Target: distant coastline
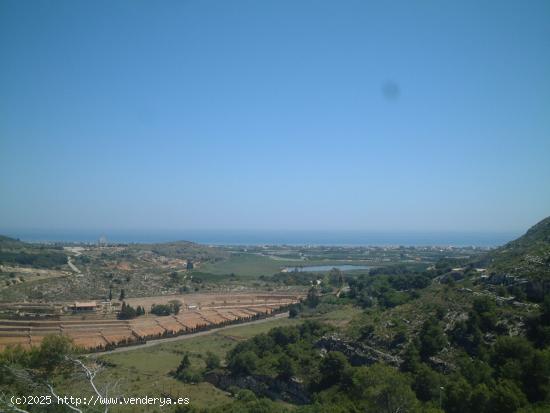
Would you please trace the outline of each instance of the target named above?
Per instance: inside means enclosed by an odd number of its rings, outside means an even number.
[[[0,229],[0,234],[16,238],[29,242],[77,242],[96,243],[101,236],[105,236],[108,242],[119,243],[158,243],[184,240],[213,245],[296,245],[358,246],[457,246],[496,247],[514,239],[521,234],[517,232],[418,232],[408,231],[401,232],[393,231],[384,232],[352,231],[286,231],[264,230],[56,230]]]

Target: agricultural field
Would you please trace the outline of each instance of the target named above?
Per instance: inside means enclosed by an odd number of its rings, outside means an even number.
[[[537,323],[545,325],[547,311],[538,297],[545,294],[544,286],[532,280],[494,271],[516,243],[486,254],[482,248],[328,247],[203,247],[189,242],[163,245],[64,246],[54,252],[66,254],[67,263],[60,267],[38,269],[45,277],[5,286],[0,304],[0,344],[4,350],[9,380],[21,380],[20,366],[38,377],[48,374],[48,383],[37,379],[42,392],[51,384],[60,395],[91,397],[90,383],[79,363],[95,371],[94,381],[104,396],[190,398],[190,411],[224,411],[229,406],[251,406],[247,411],[311,412],[316,397],[332,412],[341,402],[330,397],[336,389],[357,406],[376,406],[377,396],[348,394],[348,374],[360,381],[371,373],[393,399],[404,397],[410,412],[453,410],[456,381],[469,380],[470,364],[483,351],[489,354],[484,367],[492,377],[487,392],[489,411],[498,403],[503,386],[515,386],[521,398],[512,403],[542,402],[542,392],[530,394],[529,382],[516,375],[513,384],[506,382],[494,360],[508,355],[502,346],[519,345],[535,360],[543,359],[544,329],[532,329]],[[173,407],[147,406],[111,406],[110,412],[182,412]],[[32,265],[12,263],[3,267],[32,273]],[[48,371],[52,354],[65,354],[53,371]],[[64,271],[64,277],[48,277],[46,271]],[[523,369],[537,375],[536,364],[525,364]],[[428,390],[415,384],[428,380]],[[21,344],[19,351],[9,344]],[[434,394],[432,388],[446,389]],[[35,246],[23,246],[29,252]],[[529,266],[535,261],[528,255]]]
[[[233,275],[239,277],[251,279],[257,278],[262,275],[271,275],[281,271],[285,267],[295,265],[295,261],[273,259],[271,256],[259,255],[251,253],[233,253],[225,260],[205,263],[201,268],[201,272],[217,275]]]
[[[234,326],[221,330],[213,330],[202,336],[185,338],[184,340],[160,344],[146,348],[133,348],[129,351],[104,355],[94,354],[90,358],[96,358],[106,366],[96,380],[101,387],[111,383],[118,382],[117,390],[120,394],[140,396],[144,395],[153,396],[170,395],[174,397],[189,397],[193,407],[203,408],[219,406],[232,400],[231,395],[206,382],[191,383],[183,383],[170,375],[179,363],[184,353],[189,353],[192,367],[196,370],[204,369],[205,363],[204,358],[208,351],[223,359],[226,353],[238,343],[276,327],[295,325],[302,321],[286,318],[267,319],[259,324]],[[90,396],[89,387],[84,380],[71,381],[58,376],[58,380],[54,385],[63,390],[63,394]],[[112,408],[111,412],[159,412],[163,409],[134,406]]]
[[[31,244],[4,237],[0,241],[0,302],[83,300],[106,300],[111,293],[116,297],[124,290],[126,297],[160,296],[187,293],[282,288],[274,277],[282,272],[304,271],[310,267],[323,266],[317,272],[326,273],[333,267],[345,266],[345,272],[353,272],[363,268],[382,267],[395,265],[428,266],[442,258],[459,259],[480,256],[485,250],[480,248],[404,247],[314,247],[268,246],[263,247],[207,246],[184,241],[160,244],[114,244],[100,245],[62,243],[53,245]]]
[[[298,325],[304,321],[303,319],[291,319],[286,317],[267,319],[260,323],[233,326],[219,330],[212,330],[201,336],[190,336],[174,342],[156,344],[152,347],[142,348],[123,348],[124,351],[104,355],[100,353],[89,356],[102,362],[106,367],[98,377],[98,383],[104,386],[108,383],[119,381],[119,392],[126,395],[143,395],[158,396],[164,394],[168,394],[174,397],[189,397],[193,407],[202,408],[220,406],[232,400],[232,395],[217,388],[208,382],[184,383],[174,378],[169,374],[178,366],[183,354],[190,354],[191,368],[197,371],[205,368],[205,356],[209,351],[219,357],[223,365],[225,355],[240,342],[269,331],[274,328]],[[312,314],[308,319],[342,325],[343,320],[349,321],[361,314],[360,310],[352,306],[343,306],[325,314]],[[69,382],[60,378],[57,386],[64,389],[63,393],[70,394],[86,395],[89,389],[85,382]],[[136,408],[118,407],[111,410],[115,412],[126,412],[130,411],[145,412],[156,411],[149,408]]]
[[[115,310],[110,302],[103,305],[104,313],[97,308],[69,315],[61,315],[52,319],[0,319],[0,350],[9,345],[19,344],[26,348],[39,345],[46,335],[58,334],[70,337],[77,346],[90,351],[97,351],[122,346],[140,344],[150,340],[187,334],[239,322],[245,322],[266,317],[292,304],[299,302],[301,295],[255,293],[249,294],[217,295],[199,294],[136,298],[128,299],[124,305],[133,308],[144,308],[145,315],[129,319],[114,318]],[[176,303],[178,307],[174,314],[162,316],[153,315],[155,306],[170,311]],[[74,306],[93,305],[98,303],[73,303]]]

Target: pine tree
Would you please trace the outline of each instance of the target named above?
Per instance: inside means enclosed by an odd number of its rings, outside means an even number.
[[[183,357],[176,371],[176,376],[180,376],[190,367],[191,363],[189,357],[190,356],[186,353]]]

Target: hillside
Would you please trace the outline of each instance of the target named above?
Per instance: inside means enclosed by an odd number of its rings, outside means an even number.
[[[5,236],[0,236],[0,265],[32,267],[33,268],[60,268],[66,264],[67,258],[62,247],[58,246],[44,245],[39,245],[27,243]]]
[[[174,258],[179,258],[184,257],[196,261],[216,261],[227,258],[229,255],[221,248],[204,245],[182,240],[182,241],[169,242],[153,244],[133,244],[127,247],[129,252],[135,252],[150,251],[156,255]]]
[[[25,245],[22,241],[7,236],[1,235],[0,236],[0,249],[15,248],[21,247]]]
[[[532,278],[537,278],[541,277],[546,278],[550,277],[550,218],[549,216],[532,227],[522,236],[516,240],[512,241],[490,253],[489,270],[494,273],[505,273],[516,276]]]
[[[521,297],[525,295],[529,299],[541,302],[550,291],[550,218],[549,216],[532,227],[522,236],[487,254],[482,260],[478,261],[475,265],[486,267],[488,271],[487,283],[495,285],[506,285],[512,295]]]
[[[548,223],[545,219],[522,237],[485,255],[485,265],[477,265],[477,251],[443,251],[437,261],[409,262],[405,258],[398,264],[342,273],[335,269],[322,273],[283,273],[257,279],[230,277],[222,285],[244,288],[260,284],[287,288],[310,285],[307,298],[289,308],[289,318],[279,318],[274,323],[234,328],[229,335],[219,332],[161,344],[155,347],[134,346],[124,351],[80,360],[102,369],[97,379],[102,385],[126,377],[124,371],[131,366],[132,379],[120,380],[120,394],[185,395],[190,397],[192,405],[168,410],[174,413],[212,413],[231,412],[302,413],[348,411],[431,413],[534,413],[550,411],[550,302],[534,304],[529,294],[521,296],[519,288],[545,284],[535,280],[523,281],[511,272],[534,256],[547,256]],[[131,296],[126,302],[135,305],[144,294],[164,295],[184,286],[202,295],[213,308],[218,306],[206,293],[206,272],[218,265],[241,265],[240,275],[245,263],[236,260],[253,257],[246,265],[256,266],[266,257],[232,249],[216,249],[186,242],[161,244],[115,245],[66,251],[85,276],[66,278],[60,277],[36,286],[47,299],[74,296],[75,290],[87,297],[100,297],[112,287],[115,297],[122,288]],[[0,353],[0,363],[8,366],[5,382],[0,381],[6,395],[22,393],[22,375],[15,375],[22,366],[36,376],[48,374],[51,381],[69,394],[85,395],[87,382],[86,376],[67,376],[64,357],[46,373],[41,361],[27,356],[24,351]],[[188,272],[185,262],[196,258],[197,269]],[[9,288],[18,292],[33,282],[26,281]],[[138,410],[133,406],[114,411],[151,411],[147,405]],[[49,354],[49,338],[37,354]],[[229,255],[227,260],[216,261],[220,251]],[[487,268],[494,274],[487,277],[479,266]],[[181,316],[191,317],[196,311],[184,311]],[[397,250],[416,256],[418,251]],[[159,302],[160,297],[149,297],[149,302]],[[173,321],[172,315],[160,322]],[[189,302],[198,301],[187,294]],[[46,386],[34,391],[46,392]]]

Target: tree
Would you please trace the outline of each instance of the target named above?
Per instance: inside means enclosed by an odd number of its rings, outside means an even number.
[[[497,374],[499,377],[518,380],[522,376],[523,372],[527,371],[533,359],[535,350],[527,340],[521,337],[499,337],[493,346],[492,357],[492,364],[497,370]]]
[[[189,356],[187,353],[185,353],[178,367],[174,373],[174,376],[179,380],[189,383],[196,383],[202,380],[202,375],[199,373],[193,372],[191,368],[191,364]]]
[[[171,307],[170,312],[175,314],[178,315],[182,305],[182,302],[178,300],[170,300],[168,304]]]
[[[206,357],[205,361],[207,369],[211,370],[219,368],[221,363],[220,362],[220,358],[215,354],[210,351],[206,352]]]
[[[170,276],[170,283],[173,285],[178,283],[180,278],[179,279],[179,275],[176,271],[172,271],[169,276]]]
[[[484,332],[490,331],[494,329],[497,321],[497,316],[495,310],[496,306],[494,300],[488,297],[481,297],[475,298],[473,305],[473,309],[469,316],[477,320],[479,328]]]
[[[509,413],[516,412],[521,407],[527,405],[527,400],[525,395],[517,385],[512,380],[501,380],[494,389],[494,395],[491,401],[492,409],[493,411],[501,413]]]
[[[58,335],[46,335],[42,341],[38,352],[36,356],[36,364],[44,368],[47,372],[51,372],[53,370],[64,361],[66,356],[72,352],[72,343],[69,337]]]
[[[550,295],[545,298],[545,299],[541,306],[541,310],[540,314],[527,320],[528,332],[528,337],[534,342],[537,347],[542,348],[550,344]]]
[[[168,305],[158,304],[153,304],[151,308],[151,313],[159,316],[166,316],[170,314],[170,308]]]
[[[470,412],[470,400],[472,389],[468,382],[462,377],[458,375],[455,379],[450,381],[445,390],[444,408],[445,412],[452,413],[466,413]]]
[[[318,292],[316,288],[312,286],[309,290],[305,301],[306,305],[312,308],[316,307],[319,304],[320,300]]]
[[[370,324],[364,324],[358,329],[359,339],[364,340],[368,339],[372,336],[374,335],[375,329],[374,325]]]
[[[540,350],[536,350],[529,341],[521,337],[499,337],[493,347],[491,361],[496,371],[497,378],[515,383],[526,396],[533,402],[545,400],[549,396],[550,390],[550,349]]]
[[[329,283],[334,286],[339,287],[340,287],[344,284],[343,272],[337,268],[332,268],[329,273]]]
[[[95,379],[98,373],[104,369],[104,365],[95,361],[88,360],[89,364],[85,363],[72,354],[73,348],[71,340],[65,336],[54,335],[45,337],[38,348],[34,347],[27,352],[20,347],[6,350],[0,354],[0,386],[2,390],[0,394],[0,411],[9,411],[27,413],[23,404],[14,404],[4,391],[9,389],[11,395],[46,395],[53,400],[57,400],[59,396],[51,380],[63,375],[67,377],[69,372],[71,381],[82,374],[91,387],[90,391],[99,398],[106,398],[111,391],[117,391],[118,381],[113,384],[108,380],[102,382],[101,386],[95,384]],[[62,410],[79,412],[83,411],[82,403],[78,404],[72,398],[64,401]],[[31,401],[27,402],[32,411],[52,411],[45,407],[36,409],[35,406],[30,405],[34,399],[30,397]],[[109,412],[109,405],[105,405],[101,410],[105,413]],[[68,370],[71,365],[76,369]],[[6,383],[10,387],[3,387]],[[64,370],[57,371],[58,367]],[[98,389],[102,387],[103,393]],[[58,411],[55,407],[53,410]]]
[[[403,372],[416,372],[421,363],[419,349],[414,341],[407,346],[403,355],[403,362],[400,367]]]
[[[178,314],[180,310],[182,303],[178,300],[172,300],[167,304],[153,304],[150,311],[153,314],[161,316],[166,316],[172,314]]]
[[[299,314],[299,313],[298,309],[296,305],[292,305],[289,310],[289,318],[296,318]]]
[[[447,342],[446,337],[441,327],[436,319],[431,318],[425,321],[420,332],[419,337],[421,346],[420,351],[423,360],[425,360],[441,351]]]
[[[258,358],[256,354],[250,350],[239,353],[235,356],[231,358],[228,366],[232,374],[237,375],[250,375],[256,370],[258,362]]]
[[[279,358],[277,362],[277,376],[284,380],[288,380],[295,375],[295,371],[293,363],[291,359],[287,355],[283,353]]]
[[[480,383],[473,388],[470,398],[471,411],[478,413],[491,412],[491,400],[493,396],[493,393],[485,383]]]
[[[478,325],[476,317],[471,316],[465,322],[461,321],[457,322],[455,327],[451,333],[450,336],[453,342],[464,348],[469,355],[478,356],[483,350],[483,335]]]
[[[384,413],[410,412],[417,410],[418,402],[410,386],[409,380],[407,376],[384,364],[378,363],[370,367],[360,367],[354,370],[351,380],[352,384],[350,389],[352,396],[364,407],[358,411]]]
[[[185,353],[176,371],[176,376],[178,377],[182,375],[191,365],[190,359],[188,353]]]
[[[271,330],[268,334],[274,340],[275,344],[282,346],[286,346],[288,344],[294,343],[299,340],[299,333],[297,329],[290,327],[276,327]]]
[[[523,388],[526,395],[530,401],[541,401],[550,399],[550,348],[546,348],[544,351],[536,350],[532,358],[526,367],[523,376]]]
[[[121,309],[117,317],[120,319],[131,319],[136,317],[139,315],[136,309],[135,309],[129,305],[128,305],[123,301]]]
[[[327,388],[332,386],[341,382],[344,376],[345,371],[349,368],[349,362],[342,352],[330,351],[321,362],[319,369],[321,374],[321,378],[320,382],[321,388]]]
[[[460,372],[465,379],[473,386],[483,383],[492,387],[494,385],[493,374],[493,370],[489,364],[477,358],[463,357],[459,361]]]
[[[420,363],[415,374],[415,378],[412,387],[415,392],[418,399],[425,402],[432,400],[437,401],[439,398],[440,387],[442,386],[442,380],[439,374],[437,373],[424,363]]]

